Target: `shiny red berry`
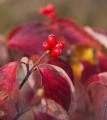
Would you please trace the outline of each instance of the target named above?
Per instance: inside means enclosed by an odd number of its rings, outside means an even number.
[[[56,36],[52,34],[51,33],[48,37],[48,43],[53,46],[55,46],[57,43]]]
[[[43,48],[46,50],[50,50],[52,46],[47,42],[44,42],[43,44]]]
[[[57,47],[63,49],[64,47],[64,42],[62,41],[58,41],[58,42],[55,47]]]
[[[48,17],[52,19],[56,18],[55,12],[52,12],[48,14]]]
[[[48,4],[46,8],[49,12],[53,12],[54,11],[54,7],[53,4],[49,3],[51,4]]]
[[[53,12],[54,12],[54,8],[53,4],[49,3],[51,4],[49,4],[45,7],[40,9],[39,13],[40,11],[40,14],[44,15],[49,14]]]
[[[39,12],[40,12],[41,15],[45,15],[48,14],[49,11],[45,8],[41,8]]]
[[[53,57],[56,57],[60,55],[61,53],[61,49],[59,48],[53,48],[51,53],[49,54]]]

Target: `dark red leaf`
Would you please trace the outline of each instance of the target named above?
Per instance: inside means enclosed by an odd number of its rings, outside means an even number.
[[[72,86],[71,80],[67,78],[70,78],[68,76],[66,79],[65,75],[68,75],[65,72],[61,73],[60,72],[60,71],[64,71],[60,68],[58,66],[56,70],[55,67],[51,67],[54,65],[43,64],[39,67],[42,77],[42,82],[45,93],[45,97],[48,98],[49,98],[55,101],[60,104],[63,108],[68,111],[70,109],[72,98],[72,92],[74,92],[74,87],[73,89],[71,88]]]
[[[106,54],[105,54],[101,52],[100,51],[97,55],[98,65],[97,69],[98,73],[103,72],[107,72],[107,58]]]
[[[39,54],[39,55],[43,53],[43,51],[44,51],[42,46],[43,42],[47,40],[47,36],[51,33],[53,33],[49,30],[48,26],[49,28],[49,26],[41,22],[32,22],[30,23],[24,24],[17,27],[11,31],[8,37],[8,43],[9,47],[11,47],[15,49],[17,49],[24,53],[24,54],[29,55]]]
[[[73,81],[74,80],[73,76],[73,72],[71,66],[70,67],[69,63],[58,57],[57,58],[53,58],[49,59],[47,63],[50,64],[52,64],[62,68],[68,75],[71,79]]]
[[[103,72],[101,73],[92,75],[88,80],[87,82],[87,86],[91,86],[92,84],[99,83],[106,86],[107,84],[107,72]]]
[[[4,91],[7,92],[12,98],[11,94],[12,96],[14,92],[15,93],[14,89],[15,91],[17,81],[16,80],[16,74],[17,68],[19,64],[19,62],[17,61],[13,62],[12,62],[6,65],[1,68],[0,69],[0,91]]]
[[[86,83],[85,82],[87,83],[89,78],[93,75],[96,74],[104,72],[107,72],[107,56],[101,52],[98,51],[96,55],[96,62],[95,63],[91,63],[87,61],[80,61],[80,62],[83,66],[83,70],[81,75],[81,79],[82,83]]]
[[[101,78],[96,74],[93,75],[87,80],[85,85],[87,86],[93,84],[94,82],[98,82],[96,83],[100,82]]]
[[[99,49],[97,48],[101,48],[101,46],[99,42],[90,35],[78,25],[73,21],[69,19],[63,18],[59,19],[56,19],[58,20],[52,22],[53,27],[59,30],[59,33],[63,36],[64,36],[67,41],[72,44],[77,45],[89,45],[93,47]]]
[[[81,81],[82,83],[86,83],[91,76],[97,73],[97,66],[96,65],[91,63],[87,61],[81,61],[82,65],[83,65],[83,69],[81,77]]]
[[[15,110],[16,104],[14,103],[17,103],[18,97],[18,92],[19,94],[18,87],[19,87],[16,79],[16,74],[17,68],[19,64],[19,62],[17,61],[13,62],[7,64],[1,68],[0,69],[0,103],[1,101],[0,105],[0,109],[5,113],[3,117],[5,118],[3,119],[10,120],[11,120],[13,116],[14,116],[16,111]]]

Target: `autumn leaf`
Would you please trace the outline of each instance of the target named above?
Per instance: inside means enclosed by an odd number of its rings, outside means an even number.
[[[19,95],[18,86],[19,88],[18,83],[16,79],[16,73],[19,63],[20,62],[16,61],[14,62],[9,63],[4,66],[0,68],[0,109],[4,112],[4,116],[7,120],[10,119],[8,120],[12,119],[12,118],[14,115],[16,111],[14,110],[17,108],[15,108],[18,101],[18,93]]]
[[[42,77],[42,83],[44,90],[44,96],[45,98],[49,98],[53,100],[59,104],[66,110],[68,111],[70,108],[72,102],[74,102],[75,90],[71,80],[70,79],[66,73],[59,67],[52,65],[45,64],[41,64],[39,67],[40,72]]]

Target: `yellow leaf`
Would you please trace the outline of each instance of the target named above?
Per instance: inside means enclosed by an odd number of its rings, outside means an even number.
[[[95,49],[87,46],[80,46],[76,47],[73,51],[73,53],[74,57],[75,57],[80,60],[84,60],[88,61],[92,63],[95,63],[95,56],[96,58],[95,53]]]
[[[82,72],[84,68],[82,64],[76,59],[71,59],[70,64],[71,62],[71,66],[73,70],[74,75],[76,79],[80,79]]]

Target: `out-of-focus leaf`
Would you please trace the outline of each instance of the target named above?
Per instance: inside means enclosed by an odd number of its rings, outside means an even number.
[[[84,68],[84,67],[80,62],[79,60],[75,59],[71,59],[70,63],[73,70],[74,75],[75,79],[76,80],[80,80],[81,75]]]
[[[34,114],[34,116],[35,120],[60,120],[56,118],[55,117],[48,114],[49,113],[38,112]]]
[[[34,116],[31,109],[27,110],[29,111],[24,111],[26,112],[22,114],[24,115],[22,115],[17,119],[20,120],[34,120]]]
[[[37,69],[36,71],[35,71],[29,76],[28,80],[21,89],[20,92],[19,98],[20,102],[19,103],[20,109],[25,109],[27,107],[31,106],[31,104],[35,102],[35,105],[37,102],[37,105],[40,101],[40,99],[34,97],[36,97],[36,92],[37,94],[38,90],[41,86],[41,77],[39,72],[38,71]],[[21,62],[25,62],[24,63],[29,65],[30,68],[29,69],[33,66],[33,62],[28,60],[28,58],[27,57],[23,57],[21,60]],[[23,75],[24,77],[27,73],[27,70],[25,65],[23,64],[22,65],[23,71],[24,71]],[[23,77],[22,81],[24,79]]]
[[[69,63],[58,57],[57,58],[53,58],[49,59],[47,63],[50,64],[55,65],[62,68],[65,72],[66,70],[66,72],[73,82],[74,78],[73,77],[73,72],[71,66],[70,67]]]
[[[4,113],[6,119],[8,120],[12,120],[10,119],[14,116],[15,112],[15,108],[18,98],[17,100],[18,96],[18,84],[16,80],[16,74],[17,68],[19,64],[19,63],[20,62],[17,61],[9,63],[4,66],[0,68],[0,99],[2,100],[2,104],[0,104],[0,109],[4,111],[5,115]]]
[[[83,63],[84,68],[81,75],[81,81],[82,83],[86,83],[89,78],[93,75],[97,73],[97,68],[96,64],[93,64],[89,62],[85,61],[81,61],[82,65]]]
[[[53,27],[59,30],[59,33],[63,36],[64,36],[67,41],[73,45],[88,45],[95,48],[100,49],[101,49],[101,44],[95,39],[90,35],[83,29],[73,21],[69,19],[63,18],[59,19],[56,19],[58,20],[52,22]]]
[[[102,73],[97,75],[96,75],[90,78],[92,79],[88,80],[91,82],[87,84],[89,85],[88,86],[87,89],[89,93],[91,99],[90,100],[92,101],[90,101],[93,106],[93,108],[95,115],[95,119],[98,120],[106,120],[107,118],[107,106],[106,108],[107,102],[107,85],[106,87],[107,83],[107,73]]]
[[[80,60],[85,60],[90,62],[93,63],[95,62],[95,50],[93,48],[86,46],[80,46],[76,47],[73,51],[73,53],[74,57],[75,57]]]
[[[36,54],[40,54],[39,55],[43,53],[43,49],[42,46],[43,42],[47,40],[47,36],[51,33],[52,33],[50,29],[49,31],[49,27],[48,25],[41,22],[35,22],[37,21],[29,23],[28,23],[21,25],[17,27],[11,31],[8,37],[8,43],[9,47],[20,50],[20,51],[29,56]]]
[[[90,77],[87,83],[87,86],[91,86],[91,84],[98,83],[99,83],[106,86],[107,84],[107,72],[101,72],[103,73],[96,74]]]
[[[98,73],[97,69],[99,69],[96,67],[100,67],[95,64],[91,63],[88,61],[82,61],[84,60],[80,61],[82,60],[73,59],[69,62],[71,62],[71,67],[73,68],[73,72],[76,80],[79,80],[84,84],[88,81],[89,77],[90,77],[94,74]]]
[[[98,52],[96,56],[97,60],[98,60],[98,64],[97,69],[98,73],[105,72],[107,71],[107,55],[101,52]]]
[[[60,104],[51,99],[47,99],[49,98],[45,99],[42,99],[41,106],[39,111],[48,113],[49,114],[53,116],[57,116],[57,119],[66,120],[70,119],[69,118],[68,114],[67,113],[62,107],[61,105],[60,107]],[[74,110],[69,112],[71,113],[69,114],[73,114]]]
[[[101,44],[106,48],[107,48],[107,33],[103,31],[102,33],[102,31],[97,29],[97,30],[93,28],[89,27],[85,27],[85,31],[89,34],[94,38]]]
[[[17,94],[15,93],[16,91],[17,86],[18,88],[17,84],[16,77],[17,66],[18,68],[19,62],[17,61],[13,62],[12,62],[8,64],[7,64],[4,66],[0,68],[0,91],[4,91],[8,93],[11,98],[15,95]]]
[[[39,68],[42,78],[42,83],[44,90],[44,97],[48,98],[53,100],[59,104],[66,110],[68,111],[68,110],[72,108],[70,108],[71,106],[72,101],[73,103],[72,98],[74,99],[74,96],[75,90],[71,80],[70,79],[66,73],[59,67],[52,65],[45,64],[41,64],[40,66],[39,64]]]
[[[80,80],[84,83],[88,81],[89,77],[90,77],[95,74],[101,73],[102,72],[106,72],[107,70],[107,55],[105,54],[101,51],[96,50],[94,53],[94,49],[86,46],[78,46],[74,48],[73,51],[73,57],[72,55],[71,60],[70,62],[71,66],[73,69],[73,71],[75,78]]]

